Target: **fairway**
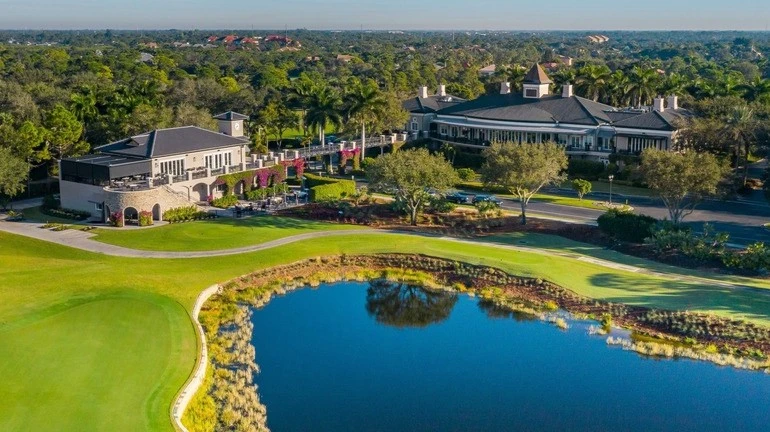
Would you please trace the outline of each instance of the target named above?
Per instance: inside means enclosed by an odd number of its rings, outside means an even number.
[[[93,232],[97,234],[95,240],[110,244],[136,249],[162,251],[200,251],[238,248],[262,243],[293,235],[317,231],[361,229],[366,227],[319,222],[272,216],[257,216],[242,219],[222,218],[211,221],[199,221],[169,225],[141,230],[100,229]]]
[[[129,259],[90,253],[0,232],[0,365],[0,430],[109,430],[114,431],[173,430],[168,414],[174,397],[193,369],[197,341],[188,315],[196,296],[206,287],[266,267],[326,255],[378,253],[383,252],[417,253],[497,267],[510,273],[547,279],[583,295],[605,300],[654,307],[708,312],[770,325],[770,297],[765,289],[734,289],[625,272],[569,257],[549,256],[501,248],[397,234],[343,235],[316,240],[305,240],[262,251],[215,258],[175,259]],[[561,244],[557,238],[529,237],[532,246],[539,242],[552,248],[566,247],[579,254],[579,243]],[[156,229],[119,232],[138,237],[155,235]],[[738,282],[765,288],[766,283],[745,278],[730,278]],[[514,242],[522,238],[511,237],[507,241]]]

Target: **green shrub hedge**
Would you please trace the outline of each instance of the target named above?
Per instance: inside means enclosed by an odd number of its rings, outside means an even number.
[[[226,195],[222,197],[215,199],[211,201],[211,205],[215,207],[220,208],[226,209],[235,205],[238,201],[238,197],[234,195]]]
[[[342,180],[335,183],[320,185],[310,188],[310,199],[315,202],[321,202],[336,201],[351,196],[356,193],[356,187],[355,182],[349,180]]]
[[[310,174],[304,174],[309,193],[310,199],[317,202],[334,201],[353,195],[356,191],[356,185],[354,181],[327,177],[322,177]]]
[[[571,159],[568,163],[568,175],[571,177],[577,177],[589,180],[596,180],[603,176],[605,171],[605,167],[603,163],[598,161]]]
[[[170,223],[175,223],[207,219],[212,219],[217,216],[214,214],[201,211],[195,206],[191,206],[187,207],[179,207],[170,209],[163,213],[163,220]]]
[[[599,228],[605,233],[619,240],[628,242],[641,243],[647,238],[651,236],[658,221],[654,218],[644,215],[637,215],[628,211],[616,209],[611,209],[597,219]]]
[[[85,220],[91,217],[91,213],[72,209],[62,208],[49,208],[41,207],[40,212],[46,215],[59,218],[68,219],[79,221]]]

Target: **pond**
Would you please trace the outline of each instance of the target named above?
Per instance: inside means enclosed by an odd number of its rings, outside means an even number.
[[[592,431],[693,431],[716,430],[766,431],[770,422],[770,376],[763,373],[739,370],[692,360],[664,360],[647,358],[606,344],[605,337],[588,335],[589,322],[570,321],[571,328],[565,332],[548,323],[506,313],[470,296],[429,292],[416,287],[380,281],[327,284],[317,289],[303,289],[275,299],[252,314],[256,360],[262,370],[256,379],[262,401],[267,407],[268,426],[274,431]]]

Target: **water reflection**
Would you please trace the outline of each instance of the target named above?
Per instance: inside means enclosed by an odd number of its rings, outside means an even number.
[[[386,325],[400,328],[423,327],[440,322],[448,318],[458,299],[457,294],[441,291],[435,291],[427,290],[422,287],[384,280],[375,280],[370,282],[367,292],[366,309],[370,316],[374,317],[377,322]]]
[[[481,299],[478,303],[478,308],[482,311],[490,318],[497,319],[512,319],[518,322],[537,321],[539,317],[528,313],[513,310],[501,306],[492,301],[484,299]]]

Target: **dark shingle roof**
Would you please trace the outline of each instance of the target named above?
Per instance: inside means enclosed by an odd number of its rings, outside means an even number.
[[[214,119],[219,120],[248,120],[249,117],[245,115],[231,111],[227,111],[227,112],[219,114],[213,117]]]
[[[118,154],[136,157],[147,158],[159,157],[225,147],[238,146],[248,142],[245,137],[234,137],[192,126],[175,128],[159,129],[94,148],[99,152],[104,153]]]
[[[576,96],[568,98],[557,96],[546,96],[539,99],[525,98],[518,93],[486,95],[474,100],[443,109],[437,112],[441,115],[456,115],[474,118],[509,121],[548,123],[555,122],[585,125],[596,125],[610,121],[605,112],[614,108]]]
[[[653,111],[619,111],[613,107],[577,96],[567,98],[551,94],[538,99],[524,97],[519,92],[507,94],[493,94],[481,96],[477,99],[454,105],[437,111],[439,115],[459,116],[480,119],[519,122],[546,123],[558,123],[593,126],[604,124],[625,128],[670,131],[677,130],[677,121],[690,115],[686,110],[667,110],[661,113]]]
[[[437,95],[433,95],[426,98],[418,97],[413,97],[402,102],[402,107],[407,111],[413,113],[430,113],[434,112],[466,102],[466,100],[452,95],[441,96]]]
[[[530,70],[525,77],[523,82],[531,84],[551,84],[552,82],[546,73],[539,64],[535,64]]]
[[[674,111],[668,110],[663,112],[652,111],[644,113],[640,113],[635,116],[616,121],[613,125],[617,127],[636,129],[661,130],[673,131],[678,129],[677,122],[687,117],[689,113],[683,110]]]

